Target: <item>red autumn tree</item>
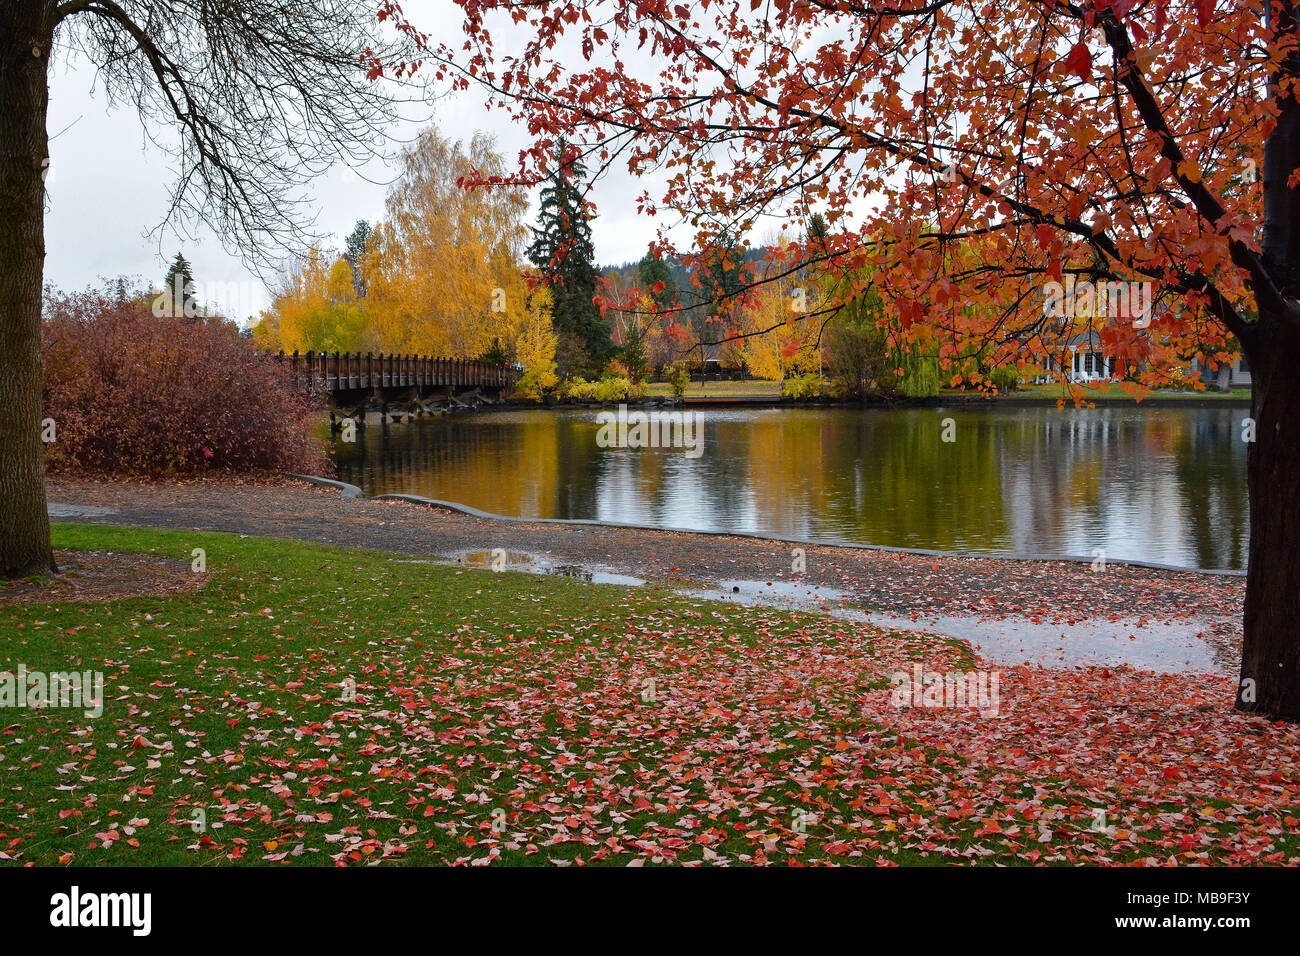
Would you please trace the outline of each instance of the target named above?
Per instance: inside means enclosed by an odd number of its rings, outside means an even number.
[[[695,226],[698,247],[775,217],[801,225],[816,211],[827,225],[805,244],[803,258],[889,290],[895,342],[938,341],[943,362],[981,345],[989,361],[1061,365],[1071,339],[1091,323],[1122,372],[1152,386],[1165,379],[1165,357],[1224,359],[1243,351],[1252,369],[1255,441],[1248,454],[1251,536],[1239,709],[1300,720],[1300,554],[1300,289],[1300,118],[1296,4],[1260,0],[889,0],[880,4],[835,0],[461,0],[463,40],[430,50],[426,65],[452,86],[486,88],[493,103],[527,124],[536,142],[521,158],[520,177],[534,178],[559,135],[582,146],[592,169],[619,163],[656,184],[637,199],[642,212],[672,214]],[[1113,289],[1104,308],[1064,308],[1059,289]],[[1153,295],[1151,315],[1136,314],[1129,293]]]

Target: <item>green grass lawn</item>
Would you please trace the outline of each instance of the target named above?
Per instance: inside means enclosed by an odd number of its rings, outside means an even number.
[[[717,732],[677,713],[685,670],[733,668],[750,692],[764,683],[748,673],[770,657],[763,643],[799,634],[797,615],[759,614],[638,589],[416,563],[396,556],[255,538],[58,524],[55,546],[152,552],[187,558],[192,548],[205,547],[212,580],[201,592],[109,603],[0,607],[0,667],[57,670],[97,668],[107,672],[104,716],[88,721],[78,712],[13,710],[0,745],[0,772],[8,784],[0,800],[0,835],[12,859],[36,863],[213,865],[269,859],[310,865],[382,859],[425,864],[486,857],[493,845],[507,864],[594,857],[621,864],[646,855],[626,838],[604,843],[546,841],[623,817],[631,839],[665,840],[670,857],[753,854],[743,821],[760,810],[740,804],[700,817],[699,829],[717,837],[699,845],[658,833],[675,826],[686,804],[706,793],[701,779],[669,792],[667,773],[697,734]],[[773,750],[757,762],[776,764],[820,746],[778,706],[772,726],[757,729]],[[808,796],[773,794],[776,816],[787,818]],[[341,700],[346,679],[355,681],[357,701]],[[206,814],[207,830],[193,829],[196,808]],[[865,729],[855,720],[837,729],[844,735]]]
[[[1091,809],[1050,780],[1018,778],[1011,791],[1006,767],[973,767],[948,752],[904,739],[864,716],[863,700],[913,660],[951,669],[970,666],[963,645],[900,635],[822,617],[690,600],[660,589],[595,586],[574,580],[446,567],[392,555],[241,536],[56,524],[56,547],[159,553],[189,560],[191,548],[206,548],[210,581],[201,591],[113,602],[0,607],[0,669],[101,669],[107,677],[103,716],[59,709],[0,711],[0,850],[14,863],[89,865],[361,864],[733,862],[946,862],[974,852],[979,863],[1023,864],[1030,849],[1056,861],[1145,856],[1147,849],[1101,846],[1090,831]],[[1014,827],[988,828],[974,808],[1006,804],[1030,821],[1055,808],[1054,845],[1026,842]]]
[[[702,386],[694,380],[685,393],[686,398],[705,399],[761,398],[780,400],[780,382],[754,380],[750,381],[711,381]],[[1151,392],[1148,397],[1166,399],[1250,399],[1250,391],[1239,389],[1227,392],[1209,390],[1200,392],[1164,390]],[[1002,393],[999,397],[1056,399],[1063,394],[1061,384],[1032,385],[1024,384],[1013,392]],[[1133,400],[1115,383],[1103,383],[1099,385],[1085,385],[1082,390],[1086,401],[1104,398]],[[648,394],[654,397],[666,397],[672,393],[668,383],[656,382],[648,385]],[[980,393],[955,389],[942,389],[941,396],[974,396]]]
[[[696,399],[763,398],[777,400],[780,396],[780,382],[756,380],[732,381],[707,381],[702,385],[696,380],[692,380],[683,397]],[[665,397],[671,395],[671,386],[665,382],[655,382],[648,385],[648,395],[655,397]]]
[[[1251,393],[1249,389],[1241,389],[1224,392],[1215,390],[1195,391],[1190,390],[1180,391],[1162,389],[1148,393],[1148,398],[1175,399],[1250,399]],[[1086,400],[1093,400],[1098,398],[1125,399],[1132,400],[1132,396],[1122,390],[1118,383],[1084,384],[1083,391]],[[1004,394],[1014,397],[1045,397],[1056,398],[1063,394],[1062,386],[1058,383],[1038,385],[1023,384],[1013,392]],[[944,394],[949,394],[950,390],[945,390]],[[952,394],[961,394],[953,390]]]

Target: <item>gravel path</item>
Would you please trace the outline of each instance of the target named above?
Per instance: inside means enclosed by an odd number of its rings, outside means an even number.
[[[799,577],[791,572],[793,545],[779,541],[673,532],[484,519],[406,502],[346,499],[337,492],[296,482],[276,484],[154,483],[51,480],[46,488],[55,520],[243,533],[376,549],[418,556],[444,557],[460,551],[499,548],[543,556],[553,563],[603,568],[642,578],[712,585],[723,580],[788,581]],[[807,546],[804,583],[845,590],[856,603],[897,614],[981,615],[1055,621],[1114,616],[1170,621],[1195,619],[1239,642],[1243,577],[1145,569],[1111,563],[1101,573],[1082,563],[920,555],[839,547]]]

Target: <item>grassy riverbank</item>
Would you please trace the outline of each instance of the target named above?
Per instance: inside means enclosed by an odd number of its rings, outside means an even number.
[[[683,398],[701,400],[747,399],[752,400],[762,399],[775,401],[780,399],[780,383],[760,380],[726,381],[708,381],[702,384],[697,380],[692,380],[684,394]],[[665,382],[654,382],[647,385],[649,397],[669,397],[672,393],[671,386]]]
[[[1250,389],[1237,389],[1228,391],[1208,390],[1202,391],[1162,389],[1153,391],[1143,401],[1153,399],[1198,400],[1249,400],[1251,395]],[[1117,383],[1086,384],[1083,388],[1083,394],[1086,401],[1119,399],[1133,401],[1132,397],[1122,390]],[[1039,385],[1023,385],[1014,391],[998,397],[1039,397],[1056,399],[1063,393],[1060,384]],[[951,390],[944,390],[944,394],[967,394]]]
[[[720,400],[779,401],[781,383],[761,380],[741,381],[708,381],[702,385],[693,380],[683,396],[688,400]],[[1034,399],[1054,402],[1063,395],[1060,384],[1023,385],[1014,391],[992,396],[955,389],[942,389],[940,398],[983,400]],[[1237,389],[1230,391],[1190,391],[1159,390],[1151,392],[1146,400],[1250,400],[1250,389]],[[1084,401],[1134,400],[1115,383],[1087,384],[1083,389]],[[650,397],[666,397],[672,393],[668,383],[656,382],[647,386]]]
[[[973,663],[962,646],[811,616],[695,601],[653,589],[589,585],[575,580],[461,569],[388,554],[236,535],[59,524],[56,547],[156,553],[186,560],[203,547],[211,580],[201,591],[104,603],[0,606],[0,668],[103,670],[107,689],[102,718],[67,710],[9,710],[0,742],[0,834],[8,861],[45,864],[417,863],[870,862],[1070,863],[1083,861],[1295,859],[1300,849],[1282,806],[1294,798],[1295,733],[1224,712],[1220,680],[1152,678],[1130,688],[1112,681],[1103,703],[1072,701],[1098,678],[1022,668],[1003,675],[1003,718],[891,707],[889,676],[918,662],[927,670],[955,672]],[[1269,788],[1222,773],[1239,751],[1284,779]],[[1084,710],[1113,720],[1117,702],[1125,707],[1122,749]],[[1113,777],[1104,763],[1118,752],[1135,761]],[[1162,701],[1149,720],[1127,707]]]

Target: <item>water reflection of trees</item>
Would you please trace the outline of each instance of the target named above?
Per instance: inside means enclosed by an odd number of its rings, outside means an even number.
[[[1245,568],[1249,535],[1248,498],[1244,478],[1246,463],[1246,444],[1240,440],[1240,422],[1247,412],[1218,409],[1196,418],[1175,447],[1176,471],[1183,494],[1188,532],[1199,566],[1214,568]]]
[[[1215,568],[1243,568],[1247,529],[1243,454],[1231,444],[1232,409],[1088,410],[1060,412],[1027,409],[1019,428],[1007,428],[1004,440],[1015,445],[1002,461],[1003,496],[1015,527],[1009,547],[1018,554],[1051,551],[1091,556],[1097,548],[1106,550],[1108,558],[1136,558]]]
[[[1109,559],[1129,557],[1213,567],[1242,567],[1247,537],[1243,447],[1236,429],[1240,415],[1231,409],[1002,409],[973,410],[915,409],[894,411],[794,409],[707,413],[704,456],[688,460],[679,449],[599,449],[594,412],[516,411],[436,418],[393,427],[387,440],[372,426],[357,447],[340,446],[340,477],[375,493],[399,491],[464,502],[486,510],[532,517],[579,517],[711,530],[732,530],[911,547],[1091,556],[1094,548],[1105,548]],[[941,442],[942,419],[951,416],[956,422],[955,442]]]

